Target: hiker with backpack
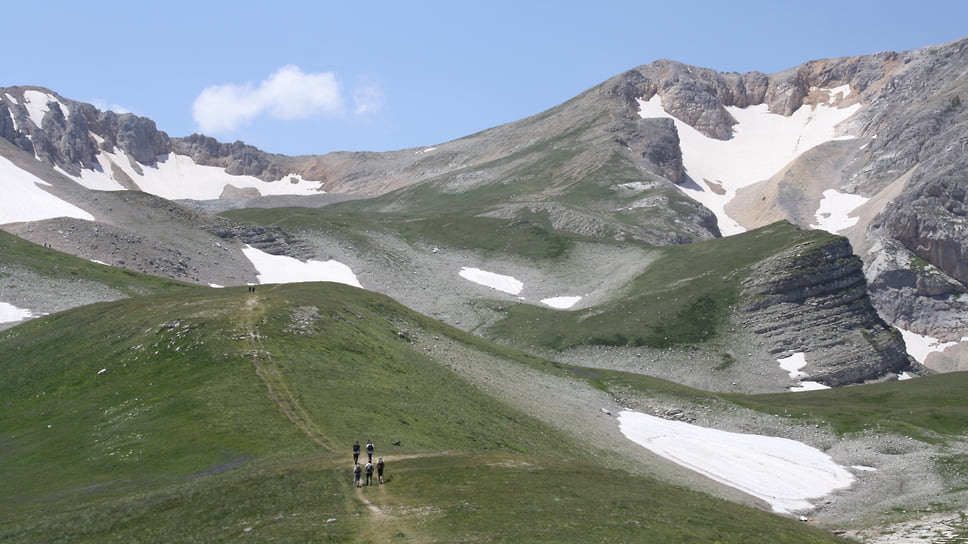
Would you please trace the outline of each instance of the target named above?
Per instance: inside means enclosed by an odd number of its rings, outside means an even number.
[[[356,462],[353,469],[355,481],[355,487],[361,487],[361,473],[362,471],[360,465]]]
[[[380,457],[376,465],[379,485],[384,483],[383,474],[385,465],[382,457]]]
[[[358,441],[356,441],[353,446],[353,460],[355,464],[356,462],[357,464],[360,453],[360,446]]]
[[[366,485],[368,486],[372,485],[372,479],[374,467],[373,463],[368,461],[365,466],[366,480]]]
[[[374,446],[372,442],[372,440],[368,440],[367,444],[366,445],[366,449],[368,457],[368,462],[372,462],[372,458],[374,450]]]

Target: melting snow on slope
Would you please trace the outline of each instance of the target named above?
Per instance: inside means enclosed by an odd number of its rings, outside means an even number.
[[[523,290],[524,286],[522,282],[511,276],[504,275],[486,271],[477,268],[463,267],[458,274],[465,279],[484,286],[513,295],[517,295]],[[569,309],[581,300],[582,296],[559,296],[542,299],[540,302],[554,309]]]
[[[38,221],[58,217],[69,217],[93,221],[94,217],[85,211],[47,192],[39,186],[51,186],[39,178],[20,168],[4,157],[0,157],[0,177],[3,181],[3,197],[0,201],[0,224],[4,224],[25,221]]]
[[[907,353],[920,363],[923,364],[928,356],[933,352],[942,352],[947,348],[958,344],[959,342],[941,342],[936,338],[928,336],[924,336],[899,328],[905,343]],[[962,337],[961,342],[968,342],[968,337]]]
[[[800,380],[809,376],[801,370],[807,364],[804,353],[798,352],[784,358],[776,359],[780,367],[788,372],[791,379]],[[813,381],[802,381],[797,385],[789,389],[792,391],[806,391],[824,389],[829,389],[829,386]]]
[[[30,310],[19,308],[11,304],[4,302],[0,302],[0,323],[5,323],[14,322],[34,317]]]
[[[865,197],[840,192],[833,189],[823,191],[824,196],[815,215],[818,224],[811,224],[811,228],[824,230],[836,234],[843,230],[852,226],[858,222],[858,217],[850,217],[849,213],[869,200]]]
[[[70,114],[68,108],[53,95],[35,90],[27,90],[23,93],[24,101],[24,105],[27,109],[29,118],[37,127],[41,127],[43,118],[50,109],[49,103],[56,102],[59,106],[66,119]]]
[[[272,255],[246,245],[243,252],[257,270],[259,283],[291,283],[325,281],[341,283],[357,287],[362,287],[352,270],[344,264],[334,260],[324,261],[311,260],[306,263],[292,257]]]
[[[97,170],[82,170],[79,177],[71,177],[86,188],[98,190],[122,190],[126,188],[115,178],[114,167],[118,168],[139,187],[142,191],[171,200],[187,199],[200,200],[212,200],[220,198],[227,188],[254,190],[260,195],[304,195],[321,194],[322,181],[306,181],[296,174],[271,182],[265,182],[253,176],[227,174],[224,168],[196,164],[190,157],[173,153],[159,156],[154,165],[139,165],[140,172],[133,168],[124,153],[101,152],[97,157],[101,167]]]
[[[557,297],[546,298],[541,300],[542,303],[550,307],[557,309],[568,309],[575,305],[583,297],[579,296],[561,296]]]
[[[861,106],[857,105],[841,108],[827,105],[803,106],[789,117],[770,113],[766,104],[744,108],[732,107],[725,108],[739,122],[733,126],[733,136],[725,141],[707,137],[687,124],[674,118],[663,109],[659,95],[654,95],[649,101],[639,100],[641,118],[673,118],[680,137],[685,173],[699,186],[681,187],[687,194],[714,212],[718,219],[721,232],[725,235],[737,234],[745,230],[725,214],[724,206],[735,197],[738,189],[769,178],[802,153],[824,142],[835,140],[835,126],[853,115]],[[848,91],[845,87],[830,90],[830,96],[844,95]]]
[[[836,490],[847,488],[853,483],[854,477],[846,468],[834,462],[830,456],[801,442],[783,438],[728,432],[660,418],[632,411],[622,411],[618,418],[621,432],[629,439],[663,457],[720,482],[768,502],[776,513],[790,513],[812,509],[811,499],[818,499]]]
[[[510,294],[517,295],[523,288],[523,283],[513,277],[489,272],[475,268],[464,267],[460,270],[459,275],[464,278],[475,283],[482,285]]]

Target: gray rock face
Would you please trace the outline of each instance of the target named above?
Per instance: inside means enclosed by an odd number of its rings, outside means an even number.
[[[239,141],[229,144],[221,143],[212,138],[197,134],[184,138],[177,138],[173,140],[173,152],[191,157],[196,163],[213,166],[223,167],[229,174],[254,176],[266,181],[272,181],[280,179],[291,172],[285,164],[281,161],[281,157],[267,153]]]
[[[759,264],[750,280],[745,282],[742,297],[741,319],[750,330],[760,336],[768,352],[779,358],[793,353],[804,352],[808,365],[802,370],[813,380],[832,387],[894,377],[902,371],[921,373],[925,371],[906,354],[904,342],[900,335],[878,315],[867,294],[867,284],[863,272],[863,264],[846,239],[837,237],[827,244],[805,244]]]
[[[638,100],[660,95],[665,110],[711,138],[729,139],[733,122],[724,108],[767,103],[771,112],[787,115],[821,97],[812,95],[819,89],[849,86],[850,94],[842,104],[859,103],[863,108],[839,127],[840,133],[861,137],[868,143],[853,150],[850,157],[831,154],[828,166],[817,152],[802,159],[803,167],[787,169],[785,178],[771,181],[778,188],[757,193],[784,197],[780,200],[758,204],[758,218],[783,218],[807,228],[813,220],[812,213],[824,188],[877,199],[883,194],[881,207],[858,225],[849,236],[861,253],[870,282],[869,292],[876,307],[897,325],[945,340],[958,340],[968,332],[968,228],[966,194],[968,187],[968,86],[968,39],[913,51],[814,61],[777,74],[725,74],[664,60],[626,72],[604,84],[604,94],[625,104],[629,117],[638,110]],[[804,183],[789,176],[798,170],[802,175],[825,170],[825,176]],[[939,311],[947,317],[943,327],[935,317]],[[766,223],[751,222],[743,225],[750,229]],[[671,181],[682,179],[665,173]]]
[[[97,154],[101,150],[122,152],[141,164],[153,164],[158,155],[170,152],[171,148],[167,134],[158,130],[152,120],[130,114],[119,114],[110,111],[102,112],[93,106],[63,98],[47,89],[32,87],[13,87],[0,89],[0,136],[26,152],[34,154],[44,162],[61,168],[72,175],[79,175],[81,169],[94,169],[97,164]],[[46,104],[47,109],[39,127],[33,122],[25,104],[24,92],[29,90],[38,91],[55,98]],[[100,147],[92,134],[103,139]]]
[[[284,255],[305,261],[312,259],[316,256],[313,246],[306,241],[297,238],[278,227],[270,227],[229,224],[218,224],[220,225],[203,226],[204,229],[224,240],[237,241],[273,255]]]
[[[158,131],[153,121],[147,118],[139,117],[129,113],[119,115],[114,112],[108,111],[100,114],[98,119],[101,135],[105,138],[102,148],[109,149],[116,146],[127,153],[138,162],[145,165],[150,165],[155,163],[158,156],[170,152],[172,148],[169,138],[164,132]]]
[[[631,150],[650,163],[658,167],[657,173],[677,184],[683,181],[685,174],[682,161],[682,156],[678,132],[672,119],[644,119],[624,120],[615,124],[611,129],[616,134],[615,141]]]

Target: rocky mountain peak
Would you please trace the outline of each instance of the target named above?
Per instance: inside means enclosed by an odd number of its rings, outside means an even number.
[[[158,130],[151,119],[128,113],[121,114],[111,111],[101,111],[91,105],[64,98],[48,89],[37,87],[10,87],[0,89],[0,136],[43,161],[76,176],[83,169],[93,169],[98,163],[98,152],[103,151],[124,153],[132,160],[145,165],[154,163],[157,156],[171,151],[170,141],[166,133]]]

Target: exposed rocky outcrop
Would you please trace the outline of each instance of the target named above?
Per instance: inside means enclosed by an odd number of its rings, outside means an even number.
[[[107,150],[117,147],[125,152],[137,162],[146,165],[154,164],[158,156],[172,151],[171,141],[165,133],[157,130],[154,121],[128,113],[120,114],[111,111],[107,111],[97,115],[100,129],[97,133],[104,138],[100,148]]]
[[[615,141],[619,144],[634,152],[649,163],[657,167],[656,173],[677,184],[682,182],[685,176],[682,160],[682,152],[678,132],[675,127],[673,120],[665,118],[657,118],[645,119],[637,118],[617,122],[609,128],[615,133]]]
[[[168,135],[157,129],[153,120],[128,113],[120,114],[110,111],[103,112],[91,105],[66,99],[47,89],[38,87],[12,87],[0,89],[0,136],[24,151],[34,155],[40,160],[76,176],[83,169],[99,168],[98,155],[101,150],[124,153],[133,161],[132,166],[153,164],[158,156],[171,151]],[[44,112],[39,125],[35,122],[39,111]],[[43,100],[44,104],[35,104],[39,100]]]
[[[283,157],[267,153],[240,141],[232,143],[221,143],[213,138],[198,134],[173,140],[173,149],[176,153],[188,156],[199,164],[223,167],[229,174],[254,176],[265,181],[274,181],[280,179],[291,172]]]
[[[749,188],[757,194],[756,210],[743,225],[754,229],[780,217],[809,228],[824,189],[832,189],[881,201],[879,210],[866,212],[860,223],[847,233],[864,262],[870,282],[869,292],[876,307],[894,322],[916,333],[957,341],[968,331],[968,303],[964,302],[968,281],[968,226],[965,196],[968,180],[968,39],[918,50],[814,61],[772,75],[722,73],[663,60],[631,70],[603,84],[602,93],[625,104],[627,118],[633,118],[641,101],[659,95],[666,111],[711,138],[729,139],[733,122],[725,108],[767,104],[771,112],[788,115],[803,105],[830,101],[822,89],[845,88],[850,90],[837,101],[837,105],[862,104],[861,110],[838,128],[840,134],[858,137],[866,144],[852,149],[830,146],[829,162],[817,151],[798,159],[766,188]],[[934,318],[940,310],[945,319]],[[751,199],[739,199],[753,206]]]
[[[296,238],[281,228],[246,225],[228,224],[224,223],[217,225],[209,225],[202,228],[225,240],[233,240],[250,246],[272,255],[284,255],[305,261],[315,257],[315,250],[307,241]]]
[[[799,352],[804,352],[808,365],[802,370],[810,379],[832,387],[894,377],[903,371],[919,373],[925,371],[906,354],[904,342],[898,331],[881,319],[868,297],[862,262],[845,238],[835,238],[829,243],[804,243],[758,264],[750,277],[744,284],[741,313],[744,325],[761,337],[767,351],[778,358]]]

